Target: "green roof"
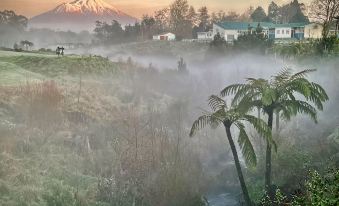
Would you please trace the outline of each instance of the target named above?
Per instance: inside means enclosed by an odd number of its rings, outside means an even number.
[[[308,24],[306,23],[292,23],[280,24],[276,24],[269,22],[220,22],[215,24],[225,29],[226,30],[246,30],[250,27],[255,28],[259,25],[258,24],[265,29],[273,28],[286,27],[303,27]]]
[[[275,26],[275,28],[288,27],[304,27],[304,26],[309,24],[310,23],[301,22],[299,23],[292,23],[278,24],[274,24]]]

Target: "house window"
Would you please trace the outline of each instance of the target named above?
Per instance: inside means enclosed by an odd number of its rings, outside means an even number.
[[[277,30],[277,34],[280,34],[280,30]]]
[[[227,41],[233,41],[234,39],[234,35],[227,35]]]
[[[290,34],[290,31],[288,30],[286,30],[286,34]]]
[[[286,30],[282,30],[282,34],[284,34],[284,31]]]

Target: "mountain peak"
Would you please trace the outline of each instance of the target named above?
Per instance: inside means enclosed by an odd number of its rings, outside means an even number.
[[[36,16],[30,19],[29,22],[30,27],[43,28],[48,28],[64,30],[77,30],[75,31],[84,30],[88,30],[93,31],[95,23],[98,19],[99,21],[112,22],[114,20],[118,21],[121,25],[134,24],[138,19],[127,14],[119,10],[113,6],[107,3],[103,0],[74,0],[67,3],[62,3],[52,10],[46,12]]]
[[[120,11],[113,6],[109,4],[102,0],[77,0],[68,3],[64,3],[55,8],[54,11],[56,13],[88,13],[103,14],[108,11],[119,13]]]

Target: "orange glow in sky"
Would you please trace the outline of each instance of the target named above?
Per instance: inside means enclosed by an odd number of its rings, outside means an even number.
[[[34,16],[52,9],[58,5],[64,2],[70,2],[75,0],[0,0],[0,10],[12,10],[16,11],[16,13],[30,17]],[[261,5],[267,10],[267,6],[273,0],[188,0],[189,4],[194,6],[197,9],[202,6],[207,6],[211,12],[216,11],[222,10],[227,11],[235,11],[241,13],[250,6],[254,6],[255,7]],[[165,7],[170,4],[174,0],[105,0],[106,2],[111,4],[115,6],[119,9],[131,15],[136,17],[140,17],[144,14],[152,14],[156,10]],[[275,0],[274,2],[280,5],[284,3],[290,2],[293,0]],[[299,0],[300,3],[310,4],[311,0]]]

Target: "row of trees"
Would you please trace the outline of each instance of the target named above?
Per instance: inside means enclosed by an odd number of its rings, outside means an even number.
[[[221,10],[218,12],[209,13],[208,7],[204,6],[197,10],[189,4],[187,0],[176,0],[166,8],[155,11],[153,15],[144,15],[140,24],[135,22],[135,25],[129,25],[124,29],[114,20],[111,25],[103,22],[96,22],[96,27],[95,32],[97,37],[101,40],[113,39],[114,37],[119,43],[123,38],[127,41],[139,39],[150,39],[154,34],[158,34],[164,32],[170,32],[175,33],[178,39],[196,37],[198,32],[211,30],[213,22],[228,21],[256,21],[260,22],[265,21],[269,21],[277,23],[294,22],[308,22],[308,18],[303,13],[305,9],[304,4],[301,4],[296,0],[289,4],[284,5],[280,7],[272,1],[269,7],[267,16],[262,6],[255,9],[251,7],[241,14],[231,11],[227,13]]]
[[[27,40],[23,40],[25,41],[20,41],[20,43],[19,44],[15,43],[13,47],[15,51],[21,51],[23,49],[27,51],[33,47],[34,45],[34,43]]]
[[[0,10],[0,26],[5,26],[5,25],[17,28],[18,29],[23,30],[26,28],[28,21],[28,19],[24,16],[20,15],[16,15],[14,11],[4,10],[2,13]]]
[[[34,42],[36,47],[45,47],[49,45],[55,45],[61,43],[79,43],[90,44],[93,37],[88,31],[77,33],[70,31],[55,31],[50,29],[44,28],[33,28],[27,29],[27,25],[28,19],[22,15],[18,15],[13,11],[4,10],[6,11],[0,11],[0,46],[5,47],[12,48],[15,43],[17,47],[28,48],[23,45],[19,45],[21,40],[27,40],[31,42]]]
[[[190,136],[193,136],[197,130],[209,125],[214,128],[222,124],[226,130],[226,135],[231,148],[242,191],[247,206],[253,204],[249,195],[241,167],[236,147],[231,132],[231,127],[236,126],[239,131],[239,135],[238,142],[243,156],[249,166],[256,166],[257,159],[253,145],[245,130],[245,122],[249,122],[266,141],[266,158],[265,187],[269,198],[273,200],[276,193],[272,186],[271,169],[272,171],[272,148],[276,148],[275,138],[273,138],[273,119],[276,118],[276,127],[279,128],[279,117],[288,120],[300,113],[308,115],[317,123],[317,109],[322,111],[324,102],[329,100],[325,90],[318,84],[310,81],[306,78],[308,74],[315,70],[306,70],[293,74],[289,69],[285,69],[271,79],[262,79],[248,78],[246,83],[242,84],[234,84],[226,87],[220,92],[220,96],[212,95],[209,99],[209,105],[213,111],[200,116],[192,125]],[[262,112],[267,116],[267,125],[260,116],[256,117],[251,115],[253,109],[257,109]],[[232,103],[229,107],[223,97],[233,95]],[[297,94],[303,96],[305,100],[299,98]]]

